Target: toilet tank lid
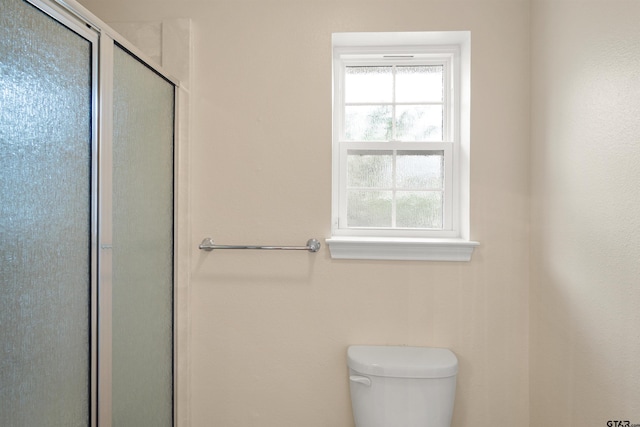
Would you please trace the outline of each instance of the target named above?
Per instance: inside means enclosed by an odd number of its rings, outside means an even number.
[[[348,366],[359,373],[385,377],[410,378],[443,378],[457,375],[458,363],[457,358],[451,350],[443,348],[399,346],[365,346],[357,345],[348,347]]]

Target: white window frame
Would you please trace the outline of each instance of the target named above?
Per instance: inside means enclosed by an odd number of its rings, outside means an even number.
[[[327,240],[332,258],[417,260],[468,261],[477,243],[469,240],[469,182],[469,104],[470,32],[450,32],[386,33],[333,33],[333,153],[332,196],[332,237]],[[434,142],[347,142],[343,137],[344,99],[344,73],[346,66],[362,66],[399,65],[443,65],[445,78],[443,105],[448,108],[443,115],[443,140]],[[346,223],[346,167],[347,153],[350,149],[395,151],[430,150],[443,151],[445,156],[445,181],[442,229],[349,228]]]

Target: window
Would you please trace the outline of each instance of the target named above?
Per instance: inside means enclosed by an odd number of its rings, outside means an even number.
[[[461,158],[468,158],[469,32],[447,32],[443,33],[340,33],[333,36],[334,93],[333,98],[333,214],[332,238],[327,240],[333,258],[416,259],[453,260],[469,259],[476,243],[468,241],[468,185],[463,182],[468,175],[468,161],[463,164]]]

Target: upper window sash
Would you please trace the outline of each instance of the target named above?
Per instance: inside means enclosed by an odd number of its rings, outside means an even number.
[[[402,47],[385,46],[387,47],[334,47],[334,104],[339,107],[341,111],[334,111],[335,133],[334,140],[339,142],[344,141],[345,93],[345,71],[347,67],[366,66],[398,66],[443,66],[443,133],[441,142],[459,142],[459,132],[456,128],[459,111],[459,95],[456,90],[459,85],[459,58],[460,54],[458,46],[436,46],[422,47],[418,46]]]

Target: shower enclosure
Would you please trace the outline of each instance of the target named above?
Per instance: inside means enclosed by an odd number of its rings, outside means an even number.
[[[0,426],[173,426],[174,417],[174,144],[177,83],[140,59],[135,49],[74,1],[24,0],[0,0]]]

